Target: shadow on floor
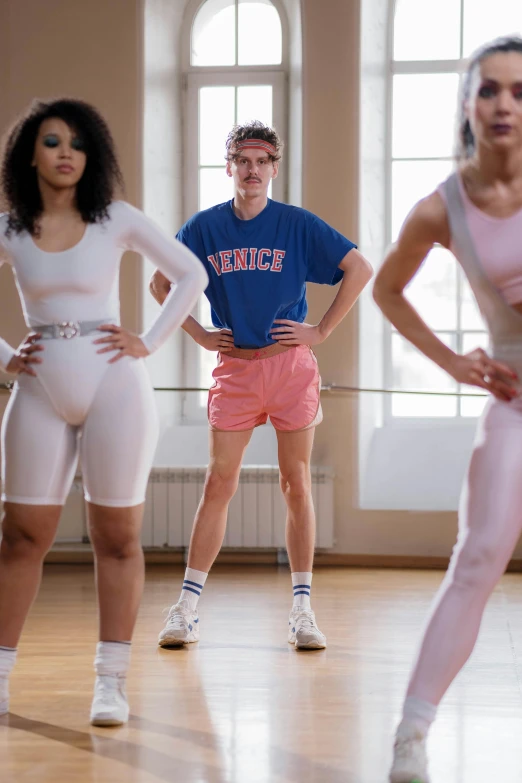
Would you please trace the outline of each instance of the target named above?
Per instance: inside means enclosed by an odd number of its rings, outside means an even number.
[[[13,714],[0,718],[0,726],[23,731],[111,760],[120,762],[134,769],[140,769],[169,783],[176,781],[215,783],[240,783],[233,772],[226,772],[197,758],[197,753],[189,760],[177,757],[125,740],[67,728]],[[364,783],[348,772],[335,769],[325,764],[314,762],[295,753],[271,746],[266,781],[259,777],[259,770],[253,769],[249,778],[257,783],[272,783],[273,779],[290,781],[297,783]],[[212,750],[220,756],[219,744],[213,734],[171,726],[132,715],[129,722],[131,728],[167,736],[189,742],[203,749]]]

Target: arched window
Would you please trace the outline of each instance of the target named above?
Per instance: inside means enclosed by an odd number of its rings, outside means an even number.
[[[453,169],[459,85],[466,58],[480,45],[493,37],[522,31],[522,13],[518,0],[448,0],[396,0],[393,24],[393,35],[388,153],[389,167],[388,240],[394,241],[404,219],[417,200],[431,192]],[[407,292],[408,297],[441,339],[460,353],[487,344],[487,335],[467,282],[452,254],[442,248],[434,248]],[[393,329],[386,329],[384,381],[389,388],[456,392],[463,390],[453,380],[425,358]],[[417,397],[395,394],[386,403],[390,417],[466,417],[479,415],[484,405],[484,399],[445,397]]]
[[[206,0],[195,16],[192,31],[190,64],[194,66],[238,66],[281,65],[283,57],[281,17],[271,0]]]
[[[195,0],[188,8],[188,20],[184,54],[185,126],[184,216],[186,220],[194,213],[232,198],[232,181],[225,172],[225,140],[234,124],[256,119],[276,127],[282,137],[286,138],[287,98],[287,51],[285,19],[280,3],[269,0]],[[211,382],[211,372],[215,364],[215,355],[203,350],[187,339],[185,343],[185,385],[207,387]],[[278,176],[268,194],[277,200],[286,201],[286,166],[284,160]],[[194,395],[187,397],[185,412],[188,419],[197,418],[206,405],[206,393],[201,393],[195,408],[191,401]],[[197,311],[197,318],[207,328],[211,328],[210,311],[206,298],[202,296]]]

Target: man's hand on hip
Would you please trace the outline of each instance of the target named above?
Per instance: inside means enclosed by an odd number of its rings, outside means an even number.
[[[281,324],[272,328],[270,333],[273,339],[283,345],[293,346],[294,345],[316,345],[322,343],[326,337],[321,330],[320,326],[306,323],[301,323],[285,319],[276,319],[273,324]]]
[[[204,334],[196,339],[199,345],[209,351],[218,351],[222,353],[225,353],[231,350],[234,346],[234,339],[231,330],[227,329],[222,329],[217,331],[209,330],[205,330]]]

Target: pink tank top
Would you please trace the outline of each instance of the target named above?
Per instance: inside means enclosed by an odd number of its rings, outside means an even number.
[[[491,218],[475,207],[465,195],[460,178],[455,172],[444,182],[439,191],[446,204],[452,249],[467,277],[488,328],[492,356],[512,367],[522,380],[522,314],[509,303],[506,293],[508,289],[511,302],[522,301],[522,251],[516,252],[522,226],[522,210],[508,219]],[[519,264],[514,263],[518,256]]]
[[[475,206],[466,193],[460,174],[456,175],[461,197],[463,202],[467,225],[483,270],[492,284],[501,292],[506,302],[511,305],[522,302],[522,209],[506,219],[488,215]],[[437,189],[447,206],[447,198],[443,182]],[[456,256],[456,250],[452,239],[451,250]]]

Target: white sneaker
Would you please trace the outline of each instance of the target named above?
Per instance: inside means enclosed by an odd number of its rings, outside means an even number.
[[[158,639],[159,646],[164,647],[171,647],[180,646],[199,641],[199,619],[196,611],[192,610],[186,601],[182,600],[177,604],[172,606],[168,614],[164,628],[160,633]]]
[[[396,737],[394,748],[394,757],[389,779],[391,783],[430,783],[427,765],[426,742],[426,737],[419,733],[401,733],[400,728]]]
[[[306,609],[298,607],[294,607],[290,614],[289,623],[288,642],[295,645],[296,649],[321,649],[326,648],[326,637],[322,633],[317,626],[314,612],[310,609]]]
[[[129,708],[125,689],[126,679],[125,677],[114,675],[98,675],[96,678],[94,696],[91,709],[90,720],[91,724],[95,726],[118,726],[127,722],[129,717]]]
[[[0,716],[9,713],[9,682],[8,677],[0,677]]]

